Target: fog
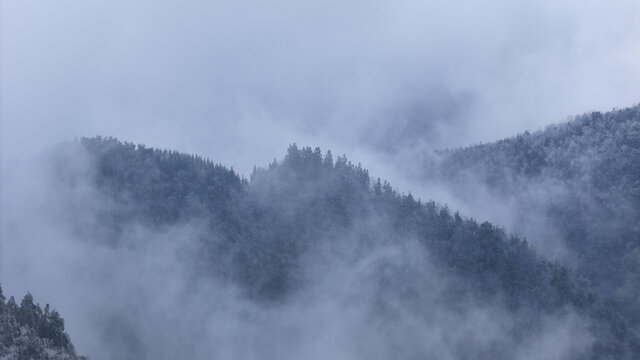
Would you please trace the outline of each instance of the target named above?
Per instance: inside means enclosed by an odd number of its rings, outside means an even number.
[[[67,154],[68,168],[76,177],[72,187],[64,187],[55,181],[46,163],[22,164],[4,178],[4,185],[12,190],[3,197],[4,208],[2,228],[3,246],[2,279],[5,293],[20,294],[30,290],[36,298],[53,304],[65,316],[67,328],[78,351],[95,359],[204,359],[213,358],[236,359],[411,359],[415,358],[462,359],[481,356],[517,359],[570,358],[584,352],[592,344],[592,335],[586,319],[570,310],[542,316],[533,321],[534,327],[523,334],[518,329],[529,321],[528,315],[509,312],[499,299],[492,301],[478,300],[463,291],[469,286],[465,280],[432,263],[429,253],[415,240],[397,238],[383,219],[370,219],[354,225],[353,229],[324,239],[307,251],[301,261],[303,284],[283,301],[263,302],[246,296],[240,284],[221,278],[202,277],[193,267],[199,248],[198,238],[207,230],[197,220],[159,229],[133,222],[114,240],[102,242],[103,209],[120,206],[93,185],[91,178],[94,164],[89,156],[80,152]],[[372,239],[362,239],[357,232],[362,229],[381,235]],[[221,253],[217,261],[224,263],[226,254]]]
[[[202,154],[247,173],[254,164],[266,164],[292,142],[321,146],[353,157],[391,178],[395,169],[389,169],[381,155],[424,147],[431,149],[491,141],[593,109],[603,110],[630,105],[640,97],[639,5],[633,0],[607,1],[501,1],[484,2],[470,0],[457,2],[384,1],[318,2],[273,1],[101,2],[66,1],[47,4],[35,1],[2,2],[2,142],[6,157],[37,150],[41,144],[68,140],[74,136],[113,135],[126,140]]]
[[[575,314],[541,320],[540,335],[522,342],[508,338],[514,323],[498,304],[469,303],[466,311],[453,311],[442,304],[448,284],[456,283],[413,249],[380,243],[354,263],[346,256],[354,249],[341,249],[345,256],[334,260],[327,248],[305,265],[313,283],[283,305],[272,308],[243,298],[234,284],[193,280],[188,266],[193,240],[201,230],[196,222],[158,232],[142,227],[129,228],[125,236],[138,247],[110,247],[87,241],[73,232],[73,222],[91,226],[98,208],[114,206],[87,183],[79,183],[73,194],[57,194],[39,155],[55,144],[78,136],[111,135],[127,141],[203,155],[248,175],[252,167],[281,157],[288,144],[295,142],[343,153],[403,191],[445,203],[466,215],[491,220],[511,231],[545,228],[532,239],[550,239],[540,251],[554,259],[568,256],[542,217],[524,222],[511,203],[497,202],[479,186],[474,199],[460,197],[442,184],[425,182],[423,163],[429,162],[431,151],[492,141],[566,119],[570,115],[631,105],[640,99],[640,7],[636,0],[594,1],[401,1],[165,1],[42,2],[2,1],[0,32],[0,116],[1,204],[0,281],[7,294],[33,293],[37,301],[52,303],[65,317],[68,331],[79,352],[96,359],[153,358],[412,358],[421,351],[439,359],[459,359],[463,342],[475,350],[501,347],[519,359],[537,358],[532,349],[554,349],[548,357],[564,358],[591,341],[582,319]],[[427,274],[419,298],[433,307],[418,321],[401,305],[395,321],[374,314],[374,286],[367,285],[381,261],[408,268],[415,273]],[[82,209],[66,209],[65,196],[81,200]],[[77,168],[88,172],[88,159],[79,158]],[[397,347],[417,353],[397,354]],[[548,195],[548,187],[532,189]],[[390,308],[397,299],[383,299]],[[148,246],[152,239],[163,246]],[[346,276],[330,276],[331,270]]]

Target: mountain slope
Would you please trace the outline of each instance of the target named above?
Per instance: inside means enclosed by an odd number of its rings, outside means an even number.
[[[439,161],[428,165],[428,177],[442,182],[463,201],[479,204],[485,203],[504,204],[514,215],[514,229],[536,241],[542,247],[560,244],[569,248],[568,259],[594,286],[602,297],[617,303],[631,323],[640,324],[640,248],[640,106],[605,113],[595,112],[579,116],[564,124],[553,125],[534,133],[526,133],[497,142],[441,152]]]
[[[326,279],[322,292],[331,293],[346,274],[361,274],[361,265],[368,269],[358,277],[358,293],[367,305],[366,323],[375,323],[377,331],[400,326],[406,336],[397,339],[389,334],[377,357],[399,346],[408,352],[400,357],[429,356],[419,340],[410,339],[436,326],[433,320],[443,314],[457,318],[473,309],[492,309],[499,312],[500,333],[490,341],[455,337],[455,327],[449,330],[452,344],[438,342],[449,358],[472,358],[478,355],[499,359],[517,358],[548,330],[550,319],[578,317],[588,334],[577,338],[586,342],[550,355],[565,358],[629,358],[640,351],[638,336],[609,302],[601,300],[584,280],[567,267],[540,257],[523,241],[486,222],[479,224],[431,201],[423,203],[409,195],[399,194],[386,182],[371,182],[367,170],[352,164],[342,155],[334,161],[330,152],[323,156],[319,149],[291,147],[282,161],[254,171],[249,182],[230,170],[198,157],[122,143],[112,138],[86,138],[57,148],[51,160],[62,207],[60,222],[74,218],[74,231],[81,236],[115,247],[131,246],[130,228],[141,227],[162,231],[175,226],[197,223],[200,230],[193,237],[188,259],[191,276],[198,279],[222,279],[238,285],[247,299],[261,306],[286,308]],[[96,192],[88,199],[78,185],[85,182]],[[338,277],[332,272],[341,267],[347,269]],[[466,320],[457,324],[461,328],[468,326]],[[412,314],[410,322],[400,314]]]

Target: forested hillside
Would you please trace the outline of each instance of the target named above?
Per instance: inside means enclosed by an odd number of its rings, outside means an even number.
[[[568,260],[575,264],[578,272],[586,277],[602,296],[616,303],[632,323],[640,325],[640,215],[640,106],[605,113],[595,112],[576,117],[569,122],[550,126],[534,133],[526,133],[493,143],[440,152],[441,159],[428,167],[428,177],[438,179],[465,201],[491,201],[498,204],[507,204],[519,220],[515,227],[521,234],[538,240],[539,247],[559,243],[569,249]],[[555,236],[545,236],[537,224],[545,224],[551,227]],[[489,200],[481,194],[488,189]]]
[[[338,258],[350,270],[341,277],[362,271],[360,265],[373,254],[395,249],[403,254],[400,261],[391,261],[387,254],[367,266],[364,281],[363,301],[371,307],[365,320],[385,341],[378,351],[362,348],[352,356],[411,358],[475,358],[516,359],[549,329],[548,319],[574,316],[585,326],[584,342],[547,356],[571,359],[631,359],[640,352],[639,336],[612,299],[604,297],[568,265],[543,259],[524,241],[487,222],[478,223],[432,201],[416,200],[411,194],[399,193],[386,182],[371,181],[367,170],[329,152],[323,155],[318,148],[290,146],[283,160],[255,170],[248,181],[225,167],[202,158],[98,137],[61,145],[53,151],[49,161],[64,211],[60,211],[60,221],[73,220],[74,232],[84,238],[114,247],[131,246],[130,228],[138,226],[158,231],[182,224],[199,224],[189,260],[190,276],[199,279],[220,279],[239,285],[246,300],[273,308],[285,307],[307,294],[319,278],[328,277],[330,283],[342,281],[332,273]],[[526,145],[542,135],[526,135],[501,143],[451,153],[443,169],[449,174],[472,163],[482,164],[481,150],[517,147],[531,148],[523,159],[516,155],[517,172],[496,176],[493,169],[486,170],[487,182],[510,181],[518,176],[547,176],[544,165],[557,163],[558,174],[573,179],[583,163],[570,163],[562,173],[558,172],[568,159],[559,155],[539,155],[538,148],[553,145],[564,148],[562,134],[577,132],[574,123],[542,134],[557,134],[557,140],[539,140],[540,146]],[[497,308],[508,322],[498,321],[503,332],[489,341],[447,335],[446,356],[423,347],[420,337],[444,313],[457,319],[471,308]],[[609,186],[596,178],[589,180],[594,190],[625,186],[615,194],[638,190],[631,170],[627,177]],[[638,114],[637,109],[605,116],[610,127]],[[630,244],[637,227],[620,236],[620,243]],[[97,191],[90,197],[78,189],[80,183]],[[594,115],[578,119],[579,124],[595,124]],[[633,137],[619,147],[638,145]],[[561,208],[559,216],[575,217]],[[602,166],[613,166],[603,159]],[[410,321],[400,314],[410,314]],[[637,129],[632,123],[623,126]],[[617,153],[606,155],[616,159]]]
[[[51,360],[87,360],[82,356],[77,356],[69,337],[65,332],[64,321],[58,312],[50,309],[48,303],[44,309],[35,303],[31,293],[26,293],[19,306],[12,295],[7,301],[0,287],[0,360],[30,360],[34,359]]]

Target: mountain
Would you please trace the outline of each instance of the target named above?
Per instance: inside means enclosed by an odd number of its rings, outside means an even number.
[[[513,229],[543,247],[560,244],[568,248],[567,261],[571,262],[579,274],[584,275],[601,297],[614,302],[628,320],[636,326],[640,325],[640,221],[640,105],[606,113],[594,112],[578,116],[565,123],[554,125],[533,133],[526,133],[496,142],[440,152],[438,160],[427,165],[425,173],[429,181],[438,180],[464,202],[505,204],[515,219]]]
[[[64,320],[56,310],[50,310],[48,303],[42,311],[42,307],[35,303],[31,294],[27,293],[18,306],[12,296],[6,301],[0,287],[0,359],[7,360],[27,360],[32,359],[55,360],[86,360],[86,357],[76,355],[74,347],[64,330]]]
[[[616,302],[602,294],[584,276],[567,265],[538,255],[526,241],[488,222],[479,223],[430,200],[425,202],[393,189],[386,181],[371,180],[367,170],[339,155],[334,161],[332,153],[291,144],[283,160],[254,170],[249,180],[205,158],[121,142],[113,138],[95,137],[60,145],[50,153],[48,162],[58,200],[57,220],[72,225],[75,236],[111,248],[135,247],[138,238],[130,235],[142,228],[157,234],[178,227],[191,226],[187,249],[181,252],[187,258],[188,282],[230,283],[240,288],[241,298],[269,313],[286,314],[300,306],[300,298],[313,303],[329,294],[350,304],[357,298],[359,330],[347,334],[359,347],[350,351],[351,358],[477,358],[510,359],[543,356],[571,359],[611,358],[630,359],[640,352],[640,337]],[[443,174],[451,174],[475,161],[467,160],[487,149],[501,149],[503,145],[489,145],[450,153],[442,165]],[[531,149],[525,159],[514,160],[538,165],[520,166],[514,177],[546,175],[537,153]],[[562,328],[562,344],[551,346],[546,334]],[[525,146],[530,135],[504,141],[506,148]],[[571,163],[564,176],[575,174],[577,164]],[[560,134],[569,133],[569,124],[565,130],[547,130]],[[302,331],[312,331],[314,324],[307,324]],[[566,160],[556,158],[558,170]],[[436,345],[425,348],[428,338]],[[311,317],[312,307],[302,314]]]

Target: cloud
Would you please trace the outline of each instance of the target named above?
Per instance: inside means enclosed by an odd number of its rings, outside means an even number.
[[[119,206],[94,187],[90,177],[94,164],[77,148],[64,156],[73,181],[64,186],[54,181],[49,163],[40,161],[16,164],[13,172],[3,175],[3,183],[12,190],[3,196],[1,281],[6,293],[19,294],[31,291],[37,300],[53,304],[65,318],[67,329],[78,351],[95,359],[197,359],[218,358],[241,359],[375,359],[427,357],[441,359],[458,359],[480,354],[489,358],[530,358],[543,352],[549,358],[569,358],[592,345],[592,340],[587,321],[575,313],[562,311],[530,321],[526,311],[520,313],[507,310],[498,296],[491,300],[477,300],[469,283],[433,261],[423,243],[409,238],[401,238],[381,219],[363,219],[344,231],[326,233],[327,238],[312,242],[299,258],[300,281],[282,301],[264,301],[246,296],[241,284],[219,276],[203,275],[197,271],[197,254],[203,231],[212,242],[211,229],[194,221],[154,229],[132,221],[109,241],[103,241],[104,210]],[[516,337],[512,332],[524,326],[529,330]],[[282,217],[297,217],[295,212],[279,211]],[[224,253],[215,258],[224,264]]]
[[[56,142],[77,135],[114,135],[127,140],[203,154],[247,172],[255,164],[264,164],[294,141],[355,154],[362,148],[374,154],[401,151],[407,147],[450,147],[498,138],[560,120],[577,112],[628,105],[640,98],[639,8],[636,1],[589,2],[477,1],[444,2],[336,1],[242,1],[81,2],[70,1],[45,4],[33,1],[3,3],[2,60],[2,89],[3,149],[12,155],[44,142]]]
[[[403,190],[425,198],[458,201],[436,184],[422,184],[415,171],[427,150],[496,139],[527,129],[533,129],[583,111],[630,105],[640,99],[640,12],[637,0],[593,1],[409,1],[176,1],[42,2],[25,0],[2,2],[0,84],[2,187],[2,279],[15,294],[30,290],[39,298],[58,304],[81,351],[88,349],[117,357],[146,351],[172,336],[170,326],[186,337],[219,339],[214,350],[203,340],[192,356],[214,351],[250,358],[266,354],[251,352],[269,343],[269,356],[278,357],[277,341],[301,340],[293,354],[349,358],[355,352],[374,354],[375,349],[353,348],[355,333],[364,342],[383,340],[369,326],[365,307],[342,308],[349,297],[370,295],[369,289],[338,284],[328,290],[322,282],[309,292],[337,291],[335,299],[322,298],[269,311],[237,299],[234,287],[213,288],[200,284],[193,288],[194,299],[184,299],[185,273],[174,247],[114,250],[79,244],[74,234],[51,218],[45,175],[30,167],[29,158],[54,143],[85,135],[113,135],[128,141],[201,154],[248,174],[253,164],[265,165],[293,142],[332,149],[336,154],[345,153]],[[443,313],[437,324],[452,322],[460,327],[415,328],[408,313],[396,330],[436,345],[443,339],[477,335],[480,346],[499,338],[510,325],[490,322],[501,310],[475,306],[466,314]],[[89,331],[106,320],[95,313],[133,315],[128,334],[111,350]],[[582,323],[569,314],[553,327],[560,330],[532,344],[554,344],[554,339],[576,334],[576,342],[587,337]],[[160,234],[131,232],[130,237],[189,238],[195,228],[187,227]],[[176,347],[154,349],[169,357],[190,347],[178,341]],[[375,255],[407,260],[401,248]],[[320,344],[337,350],[332,353],[304,352]],[[170,311],[180,306],[187,308],[184,319]],[[436,349],[436,356],[447,359],[449,349]],[[459,208],[480,211],[476,205],[460,203]],[[107,326],[104,338],[118,342]],[[198,293],[215,300],[204,304]],[[78,286],[84,295],[70,296]],[[306,321],[320,322],[315,331]],[[195,323],[205,313],[205,323]],[[437,301],[437,292],[426,300]]]

